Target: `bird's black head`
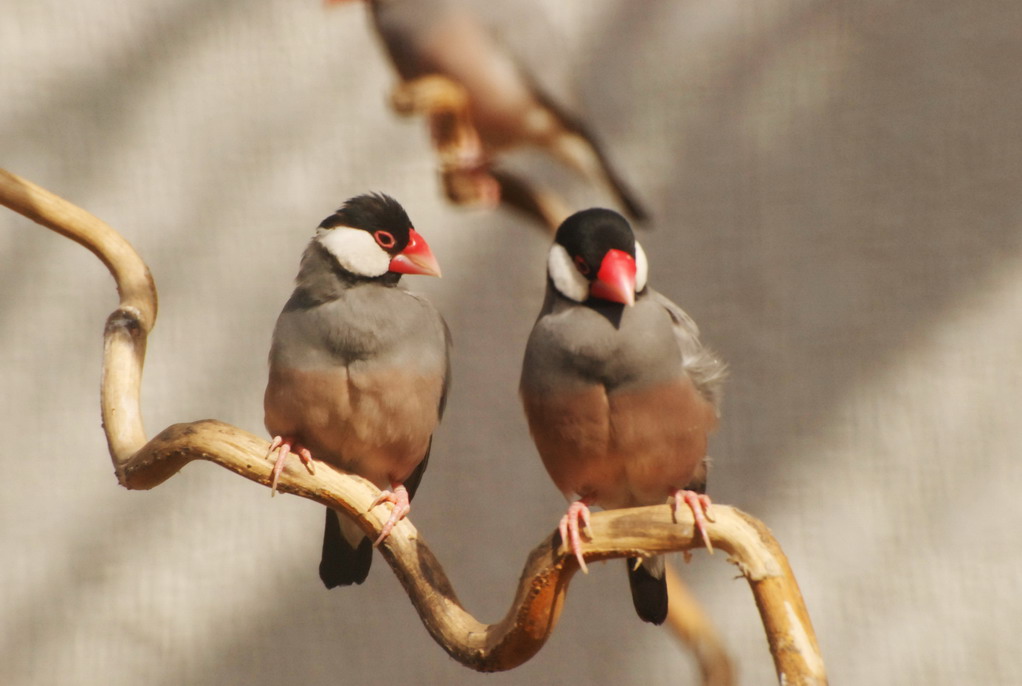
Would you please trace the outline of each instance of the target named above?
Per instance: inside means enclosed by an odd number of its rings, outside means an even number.
[[[558,229],[548,263],[548,273],[557,290],[570,299],[583,302],[591,297],[629,305],[633,303],[635,294],[645,288],[646,272],[646,260],[627,220],[617,212],[608,209],[594,208],[575,213],[566,219]]]
[[[389,272],[440,276],[440,269],[427,243],[414,229],[406,212],[396,200],[382,193],[373,193],[357,196],[347,201],[333,214],[322,221],[317,230],[316,240],[334,257],[341,268],[359,277],[376,278]]]
[[[568,217],[557,230],[555,241],[566,249],[581,274],[591,281],[596,278],[596,274],[607,252],[613,249],[621,250],[635,259],[635,239],[630,224],[622,215],[612,210],[599,208],[594,208],[580,211]]]
[[[321,222],[318,228],[322,230],[344,227],[364,230],[372,235],[377,245],[390,255],[396,255],[407,246],[410,231],[414,226],[403,207],[393,197],[380,193],[370,193],[357,196],[348,200],[335,212]]]

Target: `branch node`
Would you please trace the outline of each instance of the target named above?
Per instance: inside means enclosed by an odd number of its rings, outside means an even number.
[[[144,324],[142,315],[138,308],[128,305],[122,305],[112,312],[107,318],[105,330],[105,334],[109,335],[118,330],[124,330],[128,332],[132,338],[136,338],[147,330]]]

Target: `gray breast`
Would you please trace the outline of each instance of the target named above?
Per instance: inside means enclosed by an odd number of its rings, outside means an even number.
[[[609,305],[595,308],[573,304],[561,306],[553,305],[538,320],[527,345],[522,380],[522,391],[535,393],[562,392],[600,383],[610,392],[652,385],[678,376],[683,373],[680,350],[674,336],[670,317],[660,306],[648,299],[641,299],[632,307]]]
[[[288,304],[278,320],[271,357],[272,363],[295,369],[349,365],[358,362],[372,360],[383,366],[397,366],[410,370],[429,370],[444,369],[446,346],[442,320],[436,310],[424,299],[401,289],[370,283],[346,288],[337,298],[308,307]]]

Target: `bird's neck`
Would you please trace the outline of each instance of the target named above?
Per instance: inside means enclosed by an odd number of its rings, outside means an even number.
[[[341,267],[328,250],[316,241],[312,241],[303,256],[293,297],[312,305],[337,299],[350,288],[361,285],[370,284],[386,287],[395,287],[399,282],[401,273],[387,272],[379,276],[369,277],[353,273]]]
[[[567,297],[557,289],[552,280],[548,278],[547,290],[543,308],[543,312],[553,312],[573,308],[586,308],[606,318],[615,328],[619,326],[626,306],[622,304],[601,299],[591,297],[584,301],[580,302]],[[644,294],[637,294],[637,299]]]

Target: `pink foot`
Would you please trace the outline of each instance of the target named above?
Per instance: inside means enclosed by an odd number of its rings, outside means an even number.
[[[299,443],[294,438],[288,437],[274,436],[267,455],[269,459],[276,450],[277,454],[271,473],[271,497],[275,495],[279,478],[289,454],[295,453],[311,474],[315,474],[315,468],[310,451]]]
[[[488,173],[479,172],[476,180],[480,199],[479,202],[481,206],[487,209],[494,209],[498,207],[501,201],[501,187],[498,181]]]
[[[590,530],[590,514],[585,497],[570,504],[566,514],[562,517],[559,523],[559,530],[562,541],[574,554],[584,574],[589,572],[581,551],[581,539],[583,534],[587,540],[593,540]],[[578,523],[581,518],[583,526]]]
[[[390,517],[384,525],[378,538],[373,543],[374,547],[379,545],[391,532],[397,523],[410,512],[410,499],[406,488],[402,485],[393,485],[393,491],[383,490],[370,506],[369,511],[384,502],[389,502],[393,504],[393,508]]]
[[[449,199],[456,204],[488,209],[494,209],[500,204],[502,192],[500,182],[494,178],[487,167],[481,164],[477,166],[468,166],[458,165],[443,172],[445,191]]]
[[[692,491],[679,489],[672,494],[672,513],[676,520],[678,510],[683,501],[691,509],[695,523],[695,527],[700,533],[705,546],[711,555],[714,551],[706,527],[706,521],[714,521],[710,513],[711,501],[709,496]]]

